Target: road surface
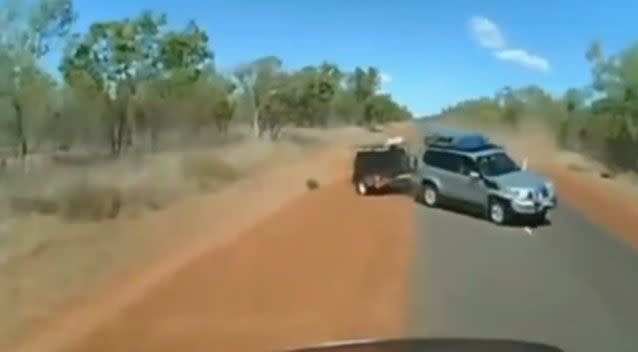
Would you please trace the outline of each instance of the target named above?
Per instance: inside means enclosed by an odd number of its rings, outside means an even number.
[[[552,344],[574,352],[598,352],[602,351],[633,352],[638,351],[638,256],[628,245],[619,241],[617,237],[592,224],[569,205],[563,201],[552,215],[552,224],[528,232],[523,228],[495,226],[485,221],[467,215],[416,205],[415,210],[418,233],[412,278],[410,331],[411,335],[493,337],[531,340]]]

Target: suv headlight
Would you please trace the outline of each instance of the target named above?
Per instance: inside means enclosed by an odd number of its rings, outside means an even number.
[[[529,196],[531,192],[531,190],[526,188],[518,188],[512,187],[514,188],[508,188],[507,190],[509,194],[513,197],[517,199],[523,200],[529,198]]]
[[[545,181],[545,186],[550,196],[555,194],[555,190],[554,185],[552,182],[548,181],[546,183]]]

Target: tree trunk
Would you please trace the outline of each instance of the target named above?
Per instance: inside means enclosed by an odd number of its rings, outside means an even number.
[[[115,157],[115,156],[119,155],[118,154],[117,140],[115,128],[111,128],[113,129],[110,129],[110,135],[109,137],[110,139],[111,155]]]
[[[159,138],[158,133],[158,128],[154,126],[151,126],[150,130],[150,134],[151,152],[153,152],[154,153],[158,151]]]
[[[229,119],[225,118],[218,118],[215,123],[216,125],[217,130],[221,135],[226,136],[227,134],[230,121]]]
[[[270,130],[270,134],[271,140],[275,141],[279,139],[281,130],[281,126],[279,125],[273,125]]]
[[[253,128],[253,132],[255,137],[260,138],[262,135],[261,127],[260,123],[259,112],[256,108],[253,114],[253,123],[252,121]]]
[[[150,140],[150,148],[152,153],[156,153],[159,149],[160,131],[161,125],[162,127],[163,112],[156,108],[158,107],[154,107],[149,113],[145,115],[144,124],[149,134]]]
[[[631,113],[627,113],[626,115],[625,113],[625,123],[627,127],[628,131],[632,138],[632,139],[636,140],[638,136],[638,127],[634,122],[634,117]]]
[[[124,137],[125,135],[125,141],[124,145],[126,149],[132,149],[134,145],[134,128],[132,122],[129,120],[125,120],[124,125],[125,123],[125,132]]]
[[[125,133],[126,133],[125,129],[126,129],[125,123],[126,123],[125,113],[122,111],[118,111],[118,114],[116,126],[116,155],[120,155],[122,151],[124,143]]]
[[[18,140],[19,146],[19,154],[20,158],[25,158],[29,152],[29,148],[27,139],[22,112],[22,108],[17,98],[18,97],[13,97],[12,102],[15,114],[16,130],[16,136]]]

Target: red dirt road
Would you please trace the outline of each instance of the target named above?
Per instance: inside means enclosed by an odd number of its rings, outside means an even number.
[[[399,196],[358,198],[345,180],[304,195],[223,248],[213,249],[164,282],[141,301],[125,310],[115,319],[69,350],[75,352],[154,351],[264,351],[312,344],[332,340],[399,335],[403,331],[413,224],[409,198]]]

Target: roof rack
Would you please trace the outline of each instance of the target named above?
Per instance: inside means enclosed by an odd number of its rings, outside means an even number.
[[[441,131],[435,131],[424,138],[424,142],[427,147],[432,147],[436,148],[470,152],[471,151],[478,151],[497,148],[501,148],[501,147],[490,142],[487,137],[482,134],[473,132],[445,131],[439,130]]]
[[[358,145],[357,144],[356,149],[360,151],[378,151],[387,150],[388,146],[382,143],[378,143],[376,144],[366,144]]]
[[[385,143],[385,145],[389,146],[392,145],[401,145],[405,143],[405,139],[401,136],[395,136],[397,137],[392,137],[387,139]]]
[[[357,145],[356,148],[361,151],[382,151],[394,149],[399,148],[404,148],[405,142],[404,138],[400,136],[389,138],[383,143],[367,144]]]

